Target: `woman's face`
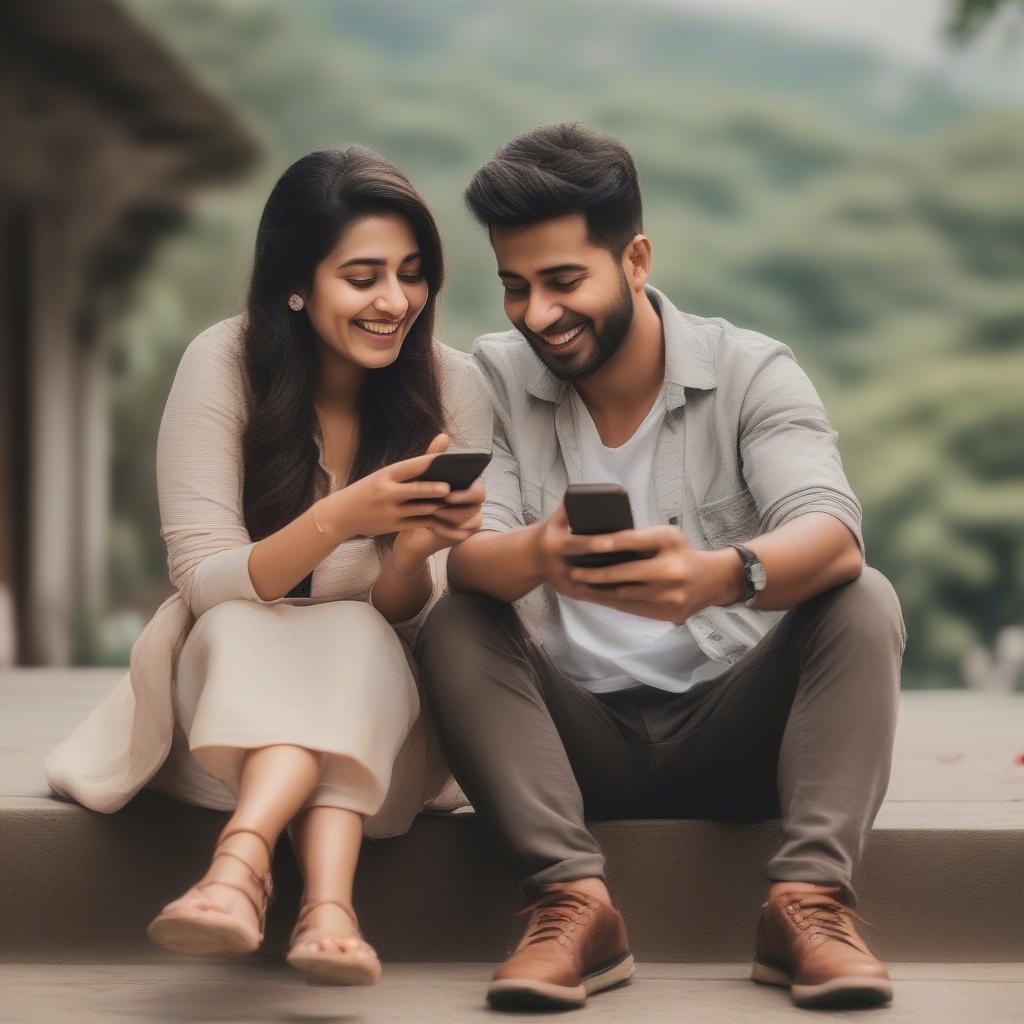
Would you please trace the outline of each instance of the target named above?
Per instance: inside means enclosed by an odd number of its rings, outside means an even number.
[[[330,253],[317,265],[305,308],[314,329],[324,344],[349,361],[369,369],[387,366],[395,360],[408,333],[427,301],[429,290],[422,272],[422,261],[414,234],[407,221],[396,213],[362,216],[344,230]]]

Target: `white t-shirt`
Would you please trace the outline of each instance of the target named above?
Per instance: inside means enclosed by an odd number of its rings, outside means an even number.
[[[639,616],[557,594],[566,640],[566,652],[556,659],[559,668],[574,681],[596,694],[625,689],[640,683],[673,692],[683,692],[728,670],[729,666],[711,661],[704,655],[686,626]],[[616,448],[606,448],[584,403],[573,386],[571,393],[572,412],[578,435],[582,471],[579,479],[570,479],[570,483],[618,483],[629,493],[635,528],[658,526],[654,476],[654,453],[667,408],[661,393],[642,423],[625,443]]]

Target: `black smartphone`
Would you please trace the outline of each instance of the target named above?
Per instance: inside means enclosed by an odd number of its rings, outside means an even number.
[[[492,457],[492,451],[476,449],[441,453],[435,456],[429,468],[422,474],[414,479],[421,481],[444,482],[449,484],[452,491],[460,491],[468,489],[489,463]]]
[[[575,484],[568,487],[563,497],[571,531],[575,534],[592,535],[612,533],[633,528],[633,519],[627,491],[621,485],[610,484]],[[598,552],[566,557],[566,561],[575,566],[587,568],[601,567],[654,557],[656,550],[623,550],[611,552]],[[596,584],[602,587],[612,586],[608,584]]]

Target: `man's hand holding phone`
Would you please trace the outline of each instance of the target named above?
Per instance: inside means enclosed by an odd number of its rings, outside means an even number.
[[[680,624],[696,612],[712,604],[730,603],[723,595],[729,593],[732,568],[740,565],[739,556],[731,550],[709,552],[693,548],[679,530],[671,526],[657,526],[645,529],[631,529],[595,538],[602,543],[593,550],[604,552],[647,549],[655,552],[652,557],[598,568],[568,567],[570,580],[583,591],[582,599],[640,616]]]
[[[571,532],[567,512],[563,501],[546,521],[538,525],[536,537],[536,556],[538,565],[545,579],[560,593],[566,596],[590,601],[593,589],[572,579],[570,572],[573,568],[568,558],[589,555],[608,548],[603,547],[607,536],[582,536]]]
[[[555,589],[566,596],[598,604],[644,617],[680,624],[697,611],[712,604],[730,603],[739,597],[734,592],[739,557],[731,549],[710,552],[692,548],[680,530],[668,525],[641,529],[628,528],[606,533],[572,533],[565,501],[542,527],[538,541],[540,559],[547,578]],[[584,561],[608,560],[630,553],[617,564],[589,567],[571,564],[582,556]],[[578,510],[599,500],[592,494],[566,495]],[[629,522],[628,501],[623,491],[621,496],[626,502],[625,511],[619,513],[619,522]],[[601,494],[605,506],[614,505],[615,494]],[[596,519],[591,519],[584,528],[592,530]]]

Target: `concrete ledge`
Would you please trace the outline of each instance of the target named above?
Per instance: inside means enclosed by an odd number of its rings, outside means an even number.
[[[1024,960],[1024,871],[1024,766],[1017,763],[1016,746],[1024,747],[1024,700],[958,693],[905,695],[892,782],[856,878],[867,940],[885,960],[1010,962]],[[4,906],[0,959],[19,962],[161,960],[165,955],[151,947],[143,932],[151,915],[200,876],[226,815],[181,804],[147,790],[115,816],[101,815],[45,795],[38,766],[40,755],[92,706],[117,673],[0,673],[0,692],[5,710],[0,739],[0,904]],[[758,907],[765,892],[764,867],[779,839],[779,822],[729,823],[683,820],[594,822],[593,830],[607,853],[611,884],[628,922],[636,955],[647,962],[745,961],[750,956]],[[389,961],[495,961],[514,942],[521,924],[510,917],[519,904],[516,888],[472,815],[422,815],[406,837],[366,843],[359,868],[356,901],[367,936]],[[301,888],[287,839],[275,859],[276,894],[268,929],[267,951],[283,950]]]
[[[0,882],[4,919],[0,959],[21,962],[159,958],[143,935],[149,917],[201,875],[225,814],[182,805],[147,791],[116,815],[100,815],[69,803],[6,799],[0,809],[4,837]],[[1024,830],[880,828],[872,833],[858,877],[862,913],[872,924],[863,933],[881,957],[909,961],[1016,961],[1024,957],[1024,876],[1020,869]],[[595,822],[593,828],[608,857],[611,884],[628,922],[636,954],[645,961],[743,960],[749,956],[758,907],[764,892],[763,867],[780,837],[778,821],[744,824],[681,820]],[[515,939],[516,890],[472,815],[425,816],[403,837],[366,843],[360,863],[356,900],[364,930],[388,961],[497,960]],[[302,888],[287,840],[279,845],[275,871],[276,897],[270,916],[267,950],[283,950]]]

